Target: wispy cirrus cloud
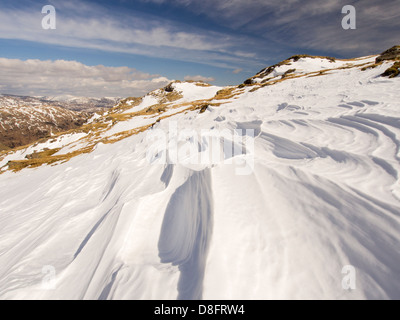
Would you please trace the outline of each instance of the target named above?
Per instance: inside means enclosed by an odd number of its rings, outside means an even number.
[[[345,0],[331,1],[309,0],[305,1],[295,0],[251,0],[247,1],[235,0],[205,0],[201,1],[191,0],[168,0],[168,2],[196,13],[203,15],[226,27],[259,36],[269,41],[274,41],[278,46],[293,47],[298,50],[302,48],[342,55],[374,53],[399,43],[398,33],[400,29],[400,5],[398,0],[387,0],[383,3],[379,0]],[[357,29],[344,31],[341,27],[342,9],[346,4],[355,6],[357,13]],[[166,3],[166,0],[140,0],[143,2]]]
[[[0,85],[0,93],[22,94],[26,94],[38,96],[59,95],[66,95],[94,97],[102,97],[106,96],[113,97],[141,96],[150,91],[166,85],[170,80],[164,77],[141,72],[135,69],[126,67],[106,67],[102,65],[94,66],[88,66],[75,61],[55,60],[57,61],[25,60],[0,58],[0,68],[1,72]]]
[[[206,64],[225,68],[246,63],[257,64],[257,55],[253,52],[247,52],[242,50],[247,42],[247,47],[255,45],[255,40],[242,37],[235,37],[229,34],[194,27],[162,18],[163,17],[133,11],[110,14],[103,6],[77,1],[61,1],[51,0],[57,11],[57,30],[43,30],[41,26],[41,20],[43,16],[41,12],[30,7],[6,8],[0,8],[0,38],[24,40],[47,44],[94,49],[106,51],[136,54],[152,57],[163,58]],[[247,60],[252,57],[256,62]]]

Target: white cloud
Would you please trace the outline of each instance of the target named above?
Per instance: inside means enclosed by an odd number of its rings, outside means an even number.
[[[199,81],[206,82],[206,83],[215,81],[215,78],[211,77],[205,77],[200,75],[192,76],[188,76],[190,75],[184,77],[185,82],[186,81]]]
[[[68,95],[92,97],[116,97],[141,96],[150,91],[164,86],[170,82],[167,78],[157,75],[152,75],[144,73],[132,68],[124,67],[88,66],[76,61],[70,61],[60,60],[52,61],[8,59],[0,58],[0,68],[1,72],[0,85],[1,93],[20,94],[40,96],[63,95]]]
[[[241,68],[239,68],[232,71],[233,74],[238,74],[242,72],[244,70]]]

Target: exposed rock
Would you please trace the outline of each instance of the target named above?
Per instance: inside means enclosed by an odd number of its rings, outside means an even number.
[[[245,86],[246,85],[250,85],[253,84],[253,80],[251,78],[244,81]]]
[[[289,74],[296,72],[296,69],[289,69],[289,70],[285,72],[282,76],[282,79],[286,78]]]
[[[400,60],[400,46],[398,45],[387,50],[379,55],[376,59],[376,63],[378,63],[387,60]]]
[[[382,74],[382,76],[392,78],[397,77],[400,73],[400,62],[396,62]]]
[[[200,110],[200,114],[204,113],[207,109],[209,106],[209,104],[205,104],[201,106]]]
[[[170,93],[174,91],[173,83],[171,83],[167,85],[164,89],[164,91]]]

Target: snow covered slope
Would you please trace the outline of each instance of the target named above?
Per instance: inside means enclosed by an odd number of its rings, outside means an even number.
[[[300,59],[291,63],[290,69],[302,70],[294,76],[280,77],[281,69],[270,79],[236,87],[218,88],[195,84],[177,83],[140,99],[127,99],[104,116],[96,116],[84,127],[27,148],[0,155],[0,279],[0,299],[348,299],[400,299],[400,188],[399,183],[400,161],[400,79],[381,77],[394,61],[374,62],[375,56],[330,64],[329,60]],[[209,161],[195,161],[215,147],[207,137],[218,132],[232,133],[233,145],[243,151]],[[349,265],[355,268],[355,290],[344,290],[342,269]],[[235,128],[243,134],[238,137],[233,134]]]

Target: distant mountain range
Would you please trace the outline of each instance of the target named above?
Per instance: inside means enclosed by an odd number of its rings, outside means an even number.
[[[82,97],[77,97],[68,95],[62,96],[54,96],[52,97],[48,96],[38,97],[26,96],[7,94],[0,95],[0,107],[4,105],[5,101],[16,100],[19,104],[32,105],[50,105],[67,109],[75,111],[83,111],[91,113],[93,112],[97,112],[99,108],[105,108],[103,109],[111,108],[117,104],[120,100],[120,98],[104,97],[105,98]],[[1,99],[2,96],[8,99],[8,100]]]
[[[2,94],[0,97],[0,151],[25,145],[60,132],[80,127],[93,113],[97,112],[101,113],[117,104],[120,99],[116,98],[86,98],[69,96],[51,97],[37,97]]]

